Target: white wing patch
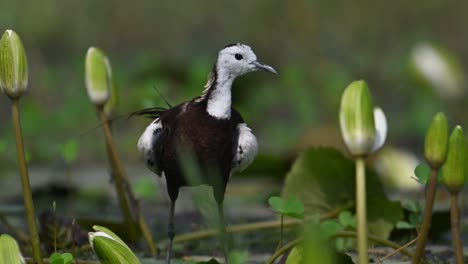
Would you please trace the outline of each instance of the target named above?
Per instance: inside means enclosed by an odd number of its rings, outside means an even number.
[[[158,117],[148,126],[140,137],[138,141],[137,147],[141,157],[149,169],[157,174],[159,174],[156,167],[155,168],[156,162],[154,159],[153,148],[153,143],[156,137],[158,137],[162,129],[162,125]]]
[[[239,134],[237,151],[233,161],[232,172],[238,171],[242,171],[252,163],[258,152],[258,144],[256,138],[249,127],[244,123],[240,123],[237,127]]]

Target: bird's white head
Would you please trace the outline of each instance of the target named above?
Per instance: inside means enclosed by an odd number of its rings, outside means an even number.
[[[259,70],[263,70],[277,74],[276,70],[272,67],[264,64],[258,61],[256,56],[250,47],[246,45],[240,44],[233,44],[227,46],[219,52],[217,62],[217,66],[218,70],[225,74],[229,75],[234,78],[252,71]]]

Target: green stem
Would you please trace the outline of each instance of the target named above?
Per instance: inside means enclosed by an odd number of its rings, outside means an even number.
[[[299,243],[301,242],[301,239],[297,239],[288,243],[276,250],[272,256],[266,261],[266,264],[273,264],[276,260],[278,258],[293,248]]]
[[[279,247],[282,247],[283,243],[283,237],[284,221],[284,216],[285,215],[281,214],[281,220],[280,235],[280,242]]]
[[[42,264],[42,260],[40,248],[40,242],[38,230],[36,224],[35,218],[34,205],[32,199],[32,195],[25,156],[24,149],[20,119],[19,103],[18,99],[12,99],[12,116],[15,135],[17,154],[18,164],[20,172],[22,186],[23,192],[24,203],[26,210],[26,214],[28,226],[30,234],[33,256],[37,264]]]
[[[408,251],[404,249],[399,245],[388,240],[383,239],[377,236],[369,234],[367,238],[368,240],[378,244],[386,246],[394,249],[411,258],[413,255]],[[340,231],[334,236],[337,237],[353,237],[357,238],[358,237],[358,233],[351,231]]]
[[[117,153],[113,143],[112,137],[108,123],[104,112],[102,107],[98,107],[97,111],[101,122],[104,134],[106,145],[107,150],[111,167],[113,179],[117,194],[119,203],[124,219],[125,224],[129,229],[129,236],[134,240],[137,236],[137,229],[134,223],[130,208],[125,194],[123,186],[124,178],[124,170],[118,159]]]
[[[437,182],[437,178],[438,170],[434,168],[431,168],[431,173],[429,183],[427,187],[426,194],[426,199],[423,220],[421,228],[419,233],[415,252],[412,261],[413,264],[419,264],[424,254],[425,245],[429,231],[432,215],[432,213],[435,196]]]
[[[140,212],[137,202],[135,204],[136,223],[133,219],[127,196],[133,201],[136,201],[129,185],[124,168],[119,158],[114,144],[113,143],[112,135],[108,120],[105,114],[102,106],[97,108],[98,115],[101,123],[103,124],[103,128],[107,151],[109,158],[113,177],[119,202],[124,218],[125,223],[129,228],[129,236],[133,238],[137,237],[137,233],[138,227],[141,232],[148,246],[151,255],[157,255],[157,246],[153,240],[146,223]]]
[[[365,168],[365,161],[363,157],[357,157],[355,162],[356,164],[356,194],[357,210],[356,208],[357,216],[357,230],[358,264],[368,264],[368,250],[367,225],[366,202],[366,191]]]
[[[460,234],[459,212],[458,203],[458,193],[451,193],[451,223],[452,237],[453,245],[456,257],[456,263],[459,264],[463,264],[464,262],[464,257],[462,244]]]
[[[227,227],[227,232],[232,233],[248,232],[264,230],[273,229],[281,227],[281,220],[274,220],[270,221],[265,221],[238,225],[234,225]],[[204,239],[210,237],[217,235],[218,231],[215,229],[207,229],[178,235],[174,237],[174,243],[180,243],[188,241]],[[339,213],[352,207],[354,205],[351,203],[344,206],[323,214],[320,217],[320,221],[331,219],[337,217]],[[283,222],[283,228],[287,228],[299,225],[304,223],[308,221],[308,219],[303,221],[296,219],[285,219]]]
[[[386,246],[394,249],[409,257],[413,257],[411,253],[404,249],[399,245],[392,242],[373,235],[368,235],[368,240],[378,244]],[[286,244],[282,247],[276,251],[274,253],[267,261],[266,264],[273,264],[279,257],[287,252],[301,242],[301,239],[296,239]],[[335,234],[332,238],[343,237],[351,237],[356,238],[358,237],[358,233],[350,231],[342,231]]]

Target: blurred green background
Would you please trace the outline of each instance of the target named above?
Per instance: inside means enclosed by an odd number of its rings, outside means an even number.
[[[60,158],[59,146],[72,139],[78,140],[79,149],[78,161],[85,163],[100,163],[106,160],[101,131],[95,128],[99,123],[84,88],[84,57],[89,46],[96,46],[105,50],[111,61],[120,98],[119,113],[126,114],[145,107],[166,105],[154,90],[155,85],[173,105],[199,95],[220,49],[227,44],[239,42],[250,45],[262,61],[275,67],[280,73],[277,77],[264,73],[253,73],[242,77],[233,85],[234,106],[240,111],[259,139],[261,153],[281,157],[292,155],[310,145],[343,146],[337,121],[340,96],[347,84],[356,79],[365,79],[372,91],[375,103],[384,109],[389,123],[388,144],[420,152],[425,130],[435,112],[445,110],[452,124],[468,125],[465,74],[468,61],[467,1],[415,0],[378,1],[278,0],[239,1],[157,1],[91,0],[71,1],[49,0],[1,0],[0,5],[0,30],[13,29],[21,36],[27,52],[30,70],[29,92],[22,100],[22,120],[26,145],[31,164],[46,165]],[[114,123],[114,131],[120,154],[125,162],[139,162],[135,144],[149,120],[123,119]],[[8,99],[0,96],[0,150],[2,166],[15,166],[14,148]]]

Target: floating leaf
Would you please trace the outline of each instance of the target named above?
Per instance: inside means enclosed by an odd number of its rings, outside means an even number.
[[[233,264],[243,264],[248,262],[248,252],[246,251],[233,251],[229,253],[228,257],[229,261],[228,263]]]
[[[76,140],[74,139],[70,139],[64,144],[59,146],[60,151],[63,158],[67,164],[69,164],[75,161],[77,157],[78,151],[78,144]]]
[[[415,169],[414,173],[416,177],[417,181],[418,181],[423,184],[427,184],[429,181],[431,170],[429,166],[425,163],[420,163]],[[440,169],[438,172],[437,182],[439,183],[442,183],[442,173]]]
[[[158,192],[158,188],[157,183],[154,179],[146,177],[137,180],[133,186],[133,191],[137,197],[145,199],[151,200],[156,198]]]
[[[54,252],[49,258],[49,260],[50,264],[71,264],[73,260],[73,255],[69,253],[65,253],[61,254],[57,252]]]
[[[286,212],[285,214],[292,217],[302,219],[304,214],[304,210],[305,210],[303,203],[295,196],[291,196],[286,202]]]
[[[341,225],[346,228],[350,228],[355,229],[356,227],[356,217],[349,211],[344,211],[339,214],[338,219]]]
[[[327,238],[328,239],[332,237],[342,230],[344,230],[344,228],[341,224],[334,220],[328,220],[320,223],[321,233],[322,231],[323,236]]]
[[[271,207],[274,211],[278,213],[283,214],[285,213],[284,206],[285,208],[284,202],[282,198],[277,196],[272,196],[274,197],[270,197],[268,201]]]
[[[339,151],[329,148],[311,148],[298,157],[287,176],[282,194],[283,197],[296,196],[305,203],[305,215],[309,216],[314,214],[328,212],[334,209],[349,206],[351,202],[355,202],[355,166],[353,161],[343,156]],[[400,203],[390,201],[386,196],[377,176],[374,171],[368,170],[366,174],[367,196],[367,207],[370,233],[386,239],[397,222],[402,219],[403,215],[402,209]]]
[[[293,196],[289,197],[286,201],[282,198],[277,196],[273,196],[268,199],[270,205],[274,211],[288,216],[301,219],[303,218],[304,210],[304,206],[302,202],[295,196]]]
[[[408,222],[404,221],[400,221],[396,224],[396,228],[399,229],[414,229],[416,226]]]

